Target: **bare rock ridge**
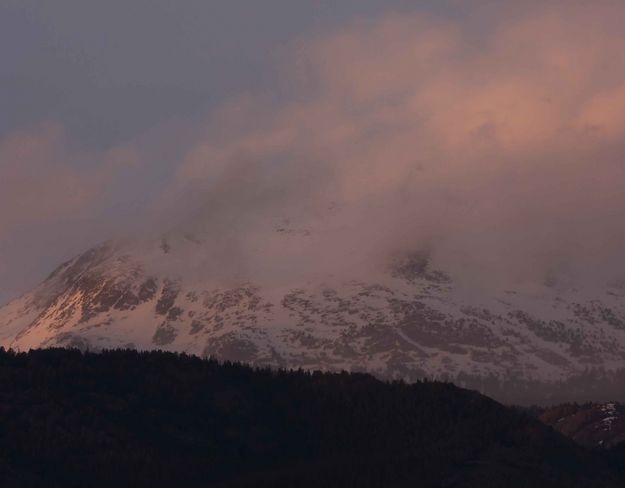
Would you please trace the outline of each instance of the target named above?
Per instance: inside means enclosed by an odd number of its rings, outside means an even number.
[[[279,286],[256,282],[244,282],[225,286],[175,272],[176,260],[202,247],[202,241],[185,237],[178,241],[167,239],[143,245],[107,243],[92,249],[59,266],[43,283],[30,292],[0,308],[0,346],[22,350],[54,346],[71,346],[95,350],[109,348],[165,349],[260,365],[329,370],[367,371],[383,378],[449,378],[462,384],[470,379],[492,379],[502,382],[523,381],[545,383],[561,381],[589,370],[613,371],[625,367],[625,290],[617,287],[584,291],[546,286],[540,290],[507,290],[482,296],[455,283],[447,274],[432,268],[426,258],[419,254],[400,257],[374,280],[323,280]]]

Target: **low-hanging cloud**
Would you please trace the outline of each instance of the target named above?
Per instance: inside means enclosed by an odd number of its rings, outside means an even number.
[[[270,93],[247,93],[231,99],[199,126],[195,118],[171,131],[166,127],[120,147],[98,153],[77,151],[56,126],[11,135],[0,144],[0,160],[11,177],[2,181],[0,238],[29,223],[71,221],[79,214],[97,224],[92,235],[117,237],[133,226],[138,233],[191,232],[205,242],[204,254],[187,259],[195,271],[217,278],[302,281],[318,273],[350,277],[373,272],[399,252],[426,251],[434,264],[455,277],[477,284],[609,281],[625,276],[624,244],[625,182],[625,41],[619,21],[625,17],[625,5],[607,0],[600,2],[565,1],[508,3],[490,6],[487,20],[478,7],[463,19],[413,12],[362,17],[340,27],[295,40],[276,69],[277,87]],[[128,194],[142,195],[134,226],[108,223],[101,210]],[[156,190],[143,182],[174,174]],[[128,161],[138,170],[129,178]],[[89,170],[74,161],[90,160]],[[32,188],[30,200],[19,188]]]
[[[120,146],[103,152],[87,151],[76,146],[68,137],[61,125],[49,122],[36,127],[14,131],[0,140],[0,279],[0,301],[6,296],[14,295],[27,283],[41,278],[41,263],[52,257],[57,260],[67,257],[67,251],[78,252],[80,247],[94,244],[92,234],[96,234],[101,239],[105,238],[104,234],[92,231],[99,226],[101,231],[118,232],[120,223],[108,223],[106,217],[101,214],[102,210],[111,204],[111,192],[116,180],[135,160],[133,148]],[[26,254],[26,259],[15,259],[21,254]]]
[[[227,234],[227,248],[237,247],[250,266],[260,245],[262,262],[277,263],[289,254],[263,232],[267,223],[285,220],[297,229],[317,229],[318,237],[310,249],[300,242],[295,247],[289,268],[304,270],[358,268],[400,251],[426,249],[435,263],[458,277],[476,277],[480,280],[542,282],[555,279],[615,279],[624,273],[625,160],[625,42],[616,19],[623,19],[625,7],[617,3],[549,2],[507,15],[503,13],[485,27],[478,18],[461,22],[414,13],[359,20],[330,33],[302,40],[281,67],[290,101],[269,102],[261,96],[246,96],[232,101],[211,118],[203,137],[187,152],[169,199],[184,201],[185,225],[199,227],[214,239]]]

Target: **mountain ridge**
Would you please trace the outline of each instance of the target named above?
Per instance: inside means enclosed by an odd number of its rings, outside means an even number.
[[[515,380],[546,383],[566,380],[592,369],[614,371],[625,367],[625,290],[614,287],[589,292],[545,286],[539,290],[503,290],[494,295],[479,294],[454,282],[445,272],[433,268],[423,253],[408,253],[392,260],[386,270],[372,279],[342,280],[332,276],[314,277],[301,282],[265,285],[248,279],[223,285],[216,279],[176,274],[176,268],[202,250],[202,241],[185,235],[142,243],[109,242],[93,248],[57,267],[36,289],[0,308],[0,346],[17,350],[63,346],[94,350],[115,348],[160,349],[249,363],[254,365],[327,370],[367,371],[381,378],[401,378],[412,381],[423,377],[457,379],[461,374],[471,378],[497,377],[502,382]]]

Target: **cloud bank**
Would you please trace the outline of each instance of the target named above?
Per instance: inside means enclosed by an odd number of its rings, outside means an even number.
[[[625,17],[625,6],[608,0],[601,2],[533,2],[516,9],[505,3],[491,8],[488,20],[479,8],[462,20],[416,12],[360,18],[333,30],[298,39],[277,66],[280,97],[249,93],[231,99],[186,133],[184,145],[178,135],[170,135],[172,177],[167,188],[146,207],[144,217],[155,231],[193,231],[210,244],[205,261],[218,260],[222,273],[303,276],[326,271],[347,274],[374,268],[398,252],[425,250],[435,264],[457,278],[480,284],[610,281],[625,277],[625,224],[625,40],[619,20]],[[37,215],[42,220],[48,212],[77,204],[64,193]],[[136,142],[140,152],[164,139],[162,134]],[[63,176],[63,185],[77,185],[71,176]],[[14,146],[4,141],[3,158]],[[149,160],[141,166],[150,174]]]
[[[211,118],[204,135],[184,157],[173,192],[186,209],[193,209],[192,223],[210,234],[217,228],[244,249],[256,248],[263,237],[262,226],[281,217],[301,228],[325,229],[312,248],[294,250],[293,262],[306,261],[311,270],[349,264],[356,267],[405,250],[426,249],[437,264],[458,277],[482,281],[546,282],[573,280],[614,280],[624,275],[625,213],[625,42],[616,19],[623,18],[625,7],[615,3],[561,2],[532,7],[511,17],[503,15],[477,33],[478,18],[462,22],[422,15],[392,15],[356,21],[332,33],[302,40],[283,64],[290,101],[270,104],[260,96],[235,99]],[[284,258],[284,248],[272,255],[268,242],[263,259],[270,262]]]
[[[15,295],[23,284],[42,277],[41,266],[52,257],[58,259],[68,255],[58,253],[61,247],[63,253],[80,251],[83,246],[93,245],[94,235],[102,239],[106,232],[119,233],[122,227],[120,218],[111,223],[103,211],[116,201],[113,190],[137,159],[132,148],[120,146],[103,152],[85,151],[68,139],[63,127],[54,123],[44,123],[37,127],[15,131],[0,140],[0,286],[0,297]]]

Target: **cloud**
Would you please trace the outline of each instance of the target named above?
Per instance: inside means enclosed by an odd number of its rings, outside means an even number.
[[[187,121],[170,120],[130,141],[107,148],[81,145],[61,124],[49,123],[14,131],[0,140],[0,274],[11,289],[0,290],[0,300],[35,282],[53,263],[99,241],[127,234],[194,233],[205,242],[204,252],[176,264],[217,280],[244,279],[301,283],[317,274],[351,277],[374,274],[399,252],[426,251],[436,266],[473,285],[611,280],[624,276],[625,162],[625,43],[620,24],[625,8],[620,2],[599,2],[568,1],[479,3],[461,19],[442,12],[437,16],[418,10],[365,16],[291,41],[275,69],[276,84],[266,91],[255,89],[231,98],[199,124],[195,113]]]
[[[229,248],[235,242],[252,269],[261,265],[254,260],[260,243],[266,244],[260,262],[276,263],[289,254],[265,232],[272,223],[284,218],[301,229],[315,228],[320,236],[310,249],[300,242],[291,250],[294,267],[309,272],[341,266],[354,269],[404,250],[427,248],[435,262],[456,276],[496,282],[507,281],[541,282],[547,279],[612,279],[625,273],[623,216],[625,207],[623,150],[625,146],[625,42],[617,21],[625,12],[622,4],[605,1],[588,6],[585,2],[532,3],[508,13],[503,6],[487,25],[476,15],[462,21],[416,13],[360,19],[331,32],[302,39],[282,65],[289,100],[270,101],[261,94],[233,99],[209,120],[203,135],[187,152],[168,197],[188,224],[212,236],[228,234]]]
[[[46,123],[30,129],[15,131],[0,141],[0,166],[2,173],[0,184],[0,236],[10,233],[17,227],[46,224],[87,214],[102,202],[107,190],[118,174],[134,164],[137,156],[131,147],[120,146],[101,152],[88,152],[76,147],[74,142],[67,139],[63,127],[54,123]]]
[[[62,126],[54,123],[46,123],[32,128],[13,131],[0,141],[0,274],[3,278],[2,284],[12,288],[0,289],[0,300],[4,292],[8,297],[32,279],[34,274],[41,279],[40,260],[52,256],[61,259],[68,248],[78,252],[77,246],[92,245],[94,240],[103,239],[101,230],[118,228],[120,224],[108,225],[102,212],[112,201],[111,189],[115,186],[119,177],[126,174],[136,158],[133,148],[121,146],[100,152],[91,152],[80,149],[75,142],[68,139]]]

